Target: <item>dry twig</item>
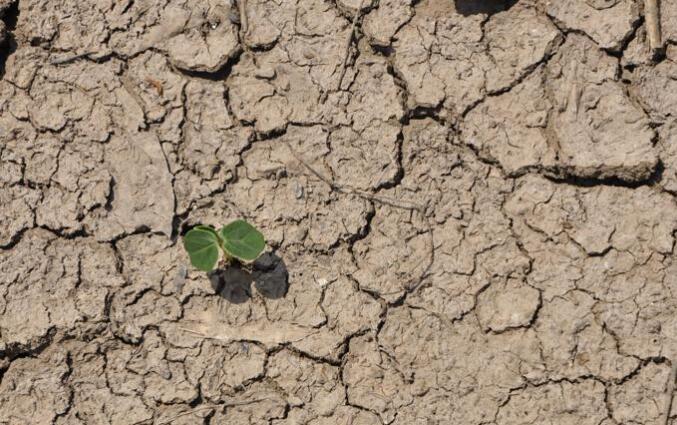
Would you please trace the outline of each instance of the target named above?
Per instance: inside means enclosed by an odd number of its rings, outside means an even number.
[[[354,16],[350,32],[347,40],[345,46],[343,59],[341,64],[341,68],[336,90],[340,90],[343,79],[346,72],[347,61],[349,55],[350,47],[355,36],[355,32],[359,18],[363,8],[364,0],[361,0],[359,5]]]
[[[350,48],[355,37],[355,32],[357,27],[357,23],[360,18],[362,11],[364,0],[361,0],[352,21],[351,29],[345,42],[344,51],[340,68],[338,80],[334,89],[323,93],[320,99],[320,103],[324,104],[330,92],[338,92],[341,88],[342,83],[347,69],[347,63],[350,52]]]
[[[158,425],[165,425],[169,424],[182,417],[192,414],[207,410],[209,410],[213,409],[219,406],[207,406],[200,408],[180,413],[164,421],[159,423]]]
[[[662,48],[661,32],[659,14],[659,0],[645,0],[645,17],[646,25],[650,48],[653,50],[657,50]]]
[[[247,10],[246,12],[247,7],[246,0],[239,0],[237,1],[240,23],[240,35],[242,44],[246,44],[246,37],[248,33],[248,23]]]
[[[413,211],[423,212],[425,206],[414,204],[416,203],[403,202],[387,197],[373,195],[364,191],[348,187],[341,186],[324,176],[305,161],[301,157],[293,148],[289,142],[285,142],[295,159],[300,163],[321,181],[329,186],[334,191],[345,194],[351,194],[369,200],[397,208]]]
[[[675,383],[677,379],[677,360],[673,360],[671,370],[666,387],[665,395],[666,399],[666,407],[664,413],[663,422],[662,420],[663,425],[669,425],[670,418],[670,414],[672,409],[672,401],[674,397]]]

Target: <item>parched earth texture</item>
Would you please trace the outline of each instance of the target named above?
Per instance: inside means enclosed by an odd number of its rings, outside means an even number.
[[[379,0],[0,0],[2,50],[0,63],[0,425],[63,424],[554,425],[677,425],[677,400],[673,400],[677,346],[677,0],[661,0],[662,51],[649,51],[643,1],[623,0]],[[247,218],[266,234],[268,249],[256,263],[205,274],[191,268],[180,237],[196,223],[220,225],[236,218]]]

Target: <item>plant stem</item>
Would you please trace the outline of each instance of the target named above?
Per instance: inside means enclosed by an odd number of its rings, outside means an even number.
[[[659,0],[645,0],[645,19],[650,48],[654,50],[659,50],[662,46],[659,13],[659,6],[658,4]]]
[[[216,233],[219,246],[220,249],[223,254],[223,259],[221,262],[221,266],[224,267],[228,265],[232,262],[232,258],[227,251],[224,246],[224,241],[218,231],[217,233]]]

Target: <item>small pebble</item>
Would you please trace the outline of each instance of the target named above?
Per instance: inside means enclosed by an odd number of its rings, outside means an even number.
[[[303,198],[304,194],[304,191],[303,186],[302,186],[297,182],[295,182],[294,185],[294,194],[297,199],[299,199]]]

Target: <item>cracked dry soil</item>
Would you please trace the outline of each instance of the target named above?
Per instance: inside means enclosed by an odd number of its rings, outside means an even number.
[[[677,0],[660,2],[664,50],[655,56],[647,47],[643,2],[630,0],[373,0],[0,0],[0,251],[0,425],[89,424],[527,425],[677,425],[677,400],[672,401],[677,350]],[[233,267],[208,276],[190,268],[179,237],[195,223],[221,224],[238,217],[249,219],[267,235],[269,250],[249,271]]]

